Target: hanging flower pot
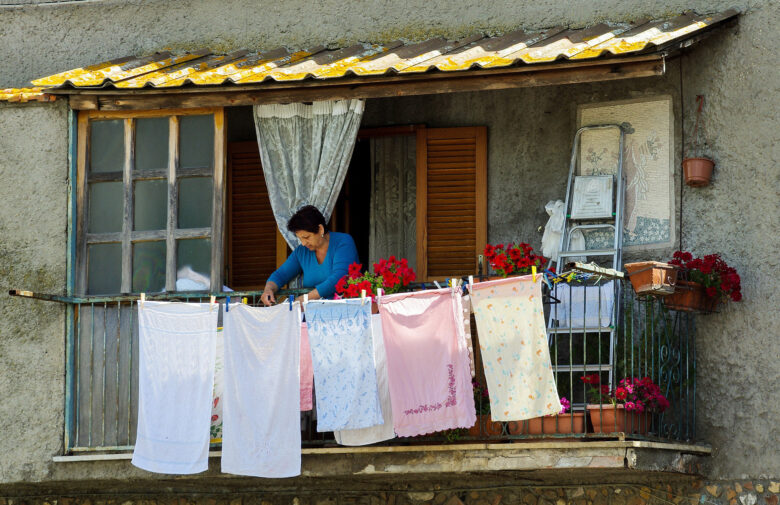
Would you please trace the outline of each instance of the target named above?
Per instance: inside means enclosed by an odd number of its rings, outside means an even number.
[[[628,275],[636,294],[641,295],[654,294],[664,296],[674,293],[677,280],[677,267],[665,263],[653,261],[626,263],[624,267]]]
[[[682,163],[685,183],[692,187],[703,187],[709,185],[713,170],[714,162],[708,158],[699,157],[695,158],[685,158]]]

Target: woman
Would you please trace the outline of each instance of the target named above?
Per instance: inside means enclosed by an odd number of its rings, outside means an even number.
[[[335,292],[335,286],[342,277],[348,274],[349,265],[359,261],[355,243],[351,236],[345,233],[329,232],[325,218],[315,206],[307,205],[298,210],[288,221],[287,228],[295,234],[301,243],[281,266],[267,280],[261,299],[264,305],[269,306],[276,302],[275,293],[297,275],[303,273],[303,287],[313,288],[308,294],[309,299],[332,298]]]

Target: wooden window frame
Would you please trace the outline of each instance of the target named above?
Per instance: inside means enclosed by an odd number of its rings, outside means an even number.
[[[223,108],[214,108],[163,109],[151,111],[80,111],[78,116],[77,143],[77,241],[76,288],[79,293],[87,293],[87,249],[89,244],[110,243],[121,243],[121,293],[132,293],[132,246],[135,241],[166,240],[166,273],[165,290],[173,293],[176,289],[176,240],[181,239],[211,239],[211,253],[210,292],[221,291],[223,271],[225,169],[226,161],[226,133]],[[212,168],[198,169],[180,169],[179,164],[179,118],[183,116],[202,115],[214,115],[214,159]],[[89,126],[92,120],[120,119],[124,121],[124,157],[122,172],[88,174],[90,133]],[[138,172],[133,170],[135,159],[135,119],[152,117],[169,117],[168,168]],[[212,176],[212,219],[210,227],[187,229],[178,229],[178,195],[177,178],[189,176]],[[88,215],[89,211],[88,192],[89,182],[122,182],[124,189],[123,218],[122,231],[109,233],[88,233]],[[159,179],[168,180],[167,225],[166,230],[133,231],[133,194],[135,181]]]

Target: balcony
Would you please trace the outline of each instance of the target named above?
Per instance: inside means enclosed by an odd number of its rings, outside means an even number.
[[[697,474],[701,456],[709,454],[709,447],[697,443],[695,428],[696,353],[694,343],[695,315],[666,309],[658,298],[637,298],[629,284],[621,280],[597,280],[586,288],[562,283],[552,291],[546,288],[545,305],[551,358],[560,395],[571,400],[573,416],[546,419],[544,431],[533,431],[534,420],[495,424],[487,418],[471,429],[451,430],[423,437],[399,438],[370,447],[343,447],[336,444],[331,433],[316,432],[316,419],[309,413],[301,415],[303,476],[332,479],[358,474],[370,479],[390,475],[408,476],[482,474],[498,471],[519,477],[555,476],[557,483],[591,478],[626,482],[646,472],[670,472],[681,475]],[[65,454],[54,459],[60,462],[96,460],[129,460],[135,439],[138,385],[138,351],[137,296],[65,297],[29,294],[25,295],[65,303],[68,308],[66,387]],[[616,423],[594,427],[588,420],[586,385],[579,378],[585,374],[598,377],[599,385],[614,387],[623,377],[650,377],[659,387],[671,406],[664,413],[641,413],[621,427]],[[149,300],[208,301],[209,293],[180,293],[149,296]],[[217,293],[216,297],[245,297],[252,306],[259,304],[260,292]],[[584,308],[590,304],[601,316],[590,322]],[[477,412],[485,412],[487,398],[478,395]],[[473,348],[479,350],[476,324],[472,324]],[[476,357],[477,380],[483,380],[479,352]],[[212,456],[219,456],[219,440],[212,441]],[[128,466],[129,475],[146,473]],[[577,418],[583,422],[580,430],[574,425]],[[583,288],[579,298],[574,291]]]

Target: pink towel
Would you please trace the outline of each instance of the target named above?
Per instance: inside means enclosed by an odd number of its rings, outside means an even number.
[[[440,289],[384,296],[379,302],[387,361],[388,375],[394,426],[397,436],[413,436],[456,428],[467,428],[475,425],[476,417],[463,321],[461,298],[458,290]]]
[[[312,393],[313,383],[313,367],[308,335],[307,323],[303,322],[301,326],[300,357],[300,411],[309,411],[313,409]]]

